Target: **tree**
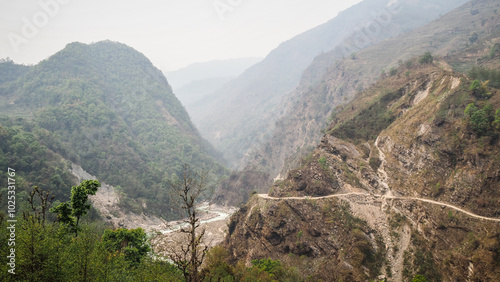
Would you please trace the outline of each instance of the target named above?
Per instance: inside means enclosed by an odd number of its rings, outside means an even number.
[[[472,83],[470,87],[470,91],[471,90],[473,95],[476,97],[480,99],[488,99],[490,98],[492,94],[488,91],[487,84],[488,86],[489,81],[484,82],[484,83],[477,79],[475,79]]]
[[[204,270],[204,278],[210,281],[229,281],[234,280],[235,271],[233,267],[229,263],[229,254],[227,249],[221,246],[215,246],[208,251],[205,265]]]
[[[147,242],[147,236],[142,228],[133,229],[129,230],[124,228],[120,228],[114,231],[112,230],[105,230],[102,237],[102,241],[104,245],[109,251],[114,252],[119,252],[124,254],[125,258],[132,266],[137,267],[141,262],[145,256],[150,250],[150,248]]]
[[[492,123],[495,124],[494,110],[493,109],[491,103],[487,103],[481,110],[473,104],[475,103],[470,103],[465,110],[465,114],[469,116],[469,123],[473,131],[480,136],[487,135],[492,133]]]
[[[71,205],[73,210],[73,214],[76,218],[76,225],[78,228],[79,222],[81,217],[87,214],[91,207],[89,203],[87,203],[88,197],[90,195],[95,195],[100,185],[99,181],[95,180],[84,180],[81,184],[77,186],[73,186],[71,190]]]
[[[34,186],[27,199],[29,208],[22,212],[22,220],[20,220],[20,229],[22,230],[16,237],[15,246],[17,251],[16,256],[16,262],[18,269],[25,269],[22,274],[16,273],[28,281],[35,281],[36,279],[45,280],[51,280],[49,271],[45,269],[53,263],[53,258],[57,253],[53,246],[57,244],[50,234],[55,230],[52,225],[46,224],[46,211],[49,209],[54,197],[48,191],[44,191],[38,187]]]
[[[285,271],[280,261],[268,259],[254,260],[251,261],[252,265],[253,265],[266,272],[270,274],[271,278],[278,278],[284,276]]]
[[[95,195],[100,185],[99,181],[95,180],[84,180],[80,185],[72,187],[71,192],[71,198],[69,202],[64,202],[55,207],[50,209],[50,212],[56,213],[58,216],[58,220],[66,225],[78,235],[78,228],[81,217],[87,214],[90,209],[91,205],[87,202],[89,195]]]
[[[395,68],[391,68],[389,71],[389,75],[392,76],[393,76],[397,74],[397,69]]]
[[[478,41],[479,37],[477,33],[475,31],[469,38],[470,43],[473,44]]]
[[[419,63],[422,64],[432,64],[433,62],[433,57],[431,53],[429,52],[427,52],[420,58]]]
[[[32,190],[29,195],[28,202],[30,206],[33,213],[32,217],[40,223],[41,223],[44,228],[46,222],[47,212],[50,208],[55,197],[55,196],[50,193],[50,191],[44,191],[36,185]],[[40,199],[40,206],[38,207],[36,203],[36,198]],[[27,218],[30,217],[28,213],[22,215]],[[37,197],[34,196],[37,195]]]
[[[182,179],[175,179],[170,183],[174,195],[180,198],[181,207],[187,214],[187,218],[184,222],[188,225],[178,231],[187,235],[187,242],[180,244],[180,250],[173,247],[169,250],[169,257],[173,262],[182,272],[186,281],[193,282],[203,281],[203,274],[198,272],[204,260],[208,247],[202,244],[205,233],[205,229],[198,230],[200,226],[200,220],[197,213],[196,206],[196,201],[201,194],[207,190],[208,172],[204,170],[198,173],[192,169],[189,165],[185,164],[183,167]]]

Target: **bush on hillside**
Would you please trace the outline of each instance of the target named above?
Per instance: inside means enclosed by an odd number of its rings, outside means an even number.
[[[427,52],[419,59],[419,63],[422,64],[432,64],[434,59],[431,53],[429,52]]]

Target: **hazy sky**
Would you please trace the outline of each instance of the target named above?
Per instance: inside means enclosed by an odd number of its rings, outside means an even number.
[[[124,43],[143,53],[158,67],[163,70],[174,70],[192,63],[221,59],[247,57],[263,57],[280,44],[298,34],[323,23],[336,16],[338,12],[346,9],[361,0],[338,1],[334,0],[146,0],[140,1],[123,0],[119,1],[95,0],[0,0],[0,58],[9,57],[17,63],[35,64],[62,49],[68,43],[76,41],[89,43],[107,39]]]

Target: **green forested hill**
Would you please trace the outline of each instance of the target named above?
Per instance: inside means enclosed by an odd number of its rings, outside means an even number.
[[[15,64],[14,62],[7,58],[8,59],[0,59],[0,84],[11,81],[14,81],[29,71],[30,67],[28,66]]]
[[[16,182],[16,193],[19,200],[21,211],[25,208],[27,204],[25,200],[33,185],[37,185],[43,189],[50,190],[51,194],[55,196],[55,201],[65,201],[69,199],[69,194],[66,192],[75,184],[76,180],[69,170],[69,164],[63,160],[59,154],[55,153],[42,144],[49,140],[42,140],[50,134],[47,131],[39,128],[35,128],[27,123],[20,121],[12,121],[6,118],[0,118],[0,170],[3,176],[0,180],[0,192],[3,201],[6,201],[7,195],[7,172],[10,167],[19,172]],[[53,143],[51,147],[58,147],[60,144]]]
[[[149,213],[170,217],[173,213],[165,214],[170,210],[167,179],[179,172],[182,164],[188,163],[198,168],[205,167],[217,175],[225,174],[225,168],[216,161],[217,154],[200,136],[184,108],[173,93],[165,77],[144,55],[123,44],[107,41],[92,44],[70,43],[61,51],[33,67],[22,77],[0,85],[0,115],[28,117],[32,127],[39,129],[47,135],[42,144],[67,159],[82,166],[85,170],[112,185],[120,187],[125,195],[121,203],[124,207],[137,211],[146,206]]]

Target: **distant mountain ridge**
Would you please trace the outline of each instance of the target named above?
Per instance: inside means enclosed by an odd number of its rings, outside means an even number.
[[[214,91],[218,89],[242,73],[249,67],[261,60],[261,58],[256,58],[251,57],[244,58],[210,61],[208,62],[196,63],[175,71],[166,72],[166,75],[173,88],[175,94],[186,108],[192,120],[196,124],[200,124],[200,120],[204,118],[202,114],[204,112],[206,101]]]
[[[442,55],[450,54],[464,48],[473,32],[479,29],[481,15],[472,15],[469,10],[474,8],[474,1],[444,15],[439,19],[425,26],[406,33],[392,39],[385,40],[357,52],[341,60],[343,53],[342,46],[319,56],[313,62],[304,72],[300,85],[288,95],[281,106],[284,113],[275,123],[274,130],[270,137],[254,152],[249,154],[246,160],[254,164],[263,163],[275,178],[279,173],[282,177],[290,167],[290,162],[285,161],[299,151],[302,156],[312,149],[322,136],[321,131],[326,125],[335,108],[351,100],[356,93],[363,90],[385,73],[387,76],[391,70],[409,58],[422,55],[427,51]],[[351,37],[346,39],[344,44],[350,46],[354,39]],[[492,28],[491,21],[487,24]],[[455,29],[462,32],[454,32]]]
[[[341,13],[337,17],[322,25],[295,37],[283,43],[269,54],[263,61],[251,67],[240,76],[217,91],[207,99],[208,104],[201,114],[199,127],[202,133],[215,147],[224,152],[225,157],[231,162],[233,166],[238,166],[238,161],[245,155],[250,152],[252,147],[264,141],[273,130],[274,123],[284,110],[280,105],[282,98],[287,96],[299,83],[303,72],[316,56],[333,49],[359,29],[367,27],[377,22],[377,17],[392,12],[391,17],[379,32],[372,33],[370,39],[364,47],[407,31],[427,23],[466,1],[420,1],[416,3],[408,0],[402,1],[368,0],[360,3]],[[312,76],[316,77],[326,70],[320,67]]]
[[[194,124],[199,124],[200,120],[203,116],[199,115],[203,112],[206,102],[209,98],[212,93],[236,77],[218,77],[214,78],[208,78],[203,80],[199,80],[193,81],[188,84],[181,87],[173,91],[185,107],[189,114]]]
[[[235,77],[239,75],[249,67],[263,59],[262,58],[252,57],[241,58],[222,60],[217,60],[205,62],[195,63],[178,70],[164,72],[174,90],[179,89],[195,81],[199,81],[216,78],[229,77]]]
[[[17,80],[20,77],[28,72],[30,68],[29,66],[15,64],[14,62],[9,59],[0,59],[0,84],[8,82]]]

